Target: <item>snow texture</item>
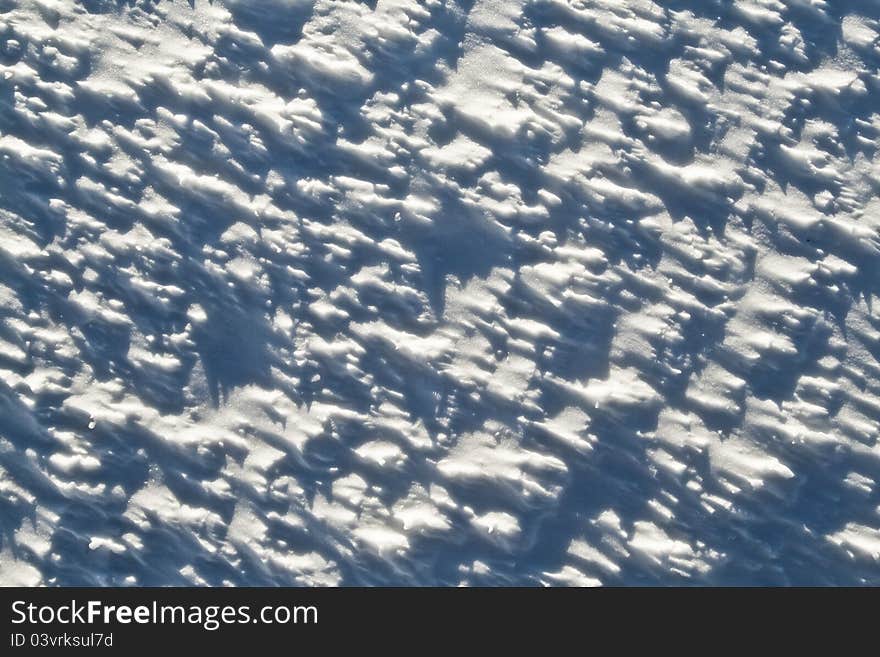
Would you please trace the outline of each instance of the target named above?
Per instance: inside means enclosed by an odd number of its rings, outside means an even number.
[[[0,583],[62,585],[373,585],[880,584],[880,157],[880,2],[862,0],[0,0]]]

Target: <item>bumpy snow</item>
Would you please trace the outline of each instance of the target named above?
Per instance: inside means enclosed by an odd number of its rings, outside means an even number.
[[[0,0],[0,584],[319,584],[880,584],[880,199],[880,4],[860,0]]]

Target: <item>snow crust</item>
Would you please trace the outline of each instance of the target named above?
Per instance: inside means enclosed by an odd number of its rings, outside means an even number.
[[[880,158],[880,4],[855,0],[0,0],[0,585],[360,585],[880,584],[880,314]]]

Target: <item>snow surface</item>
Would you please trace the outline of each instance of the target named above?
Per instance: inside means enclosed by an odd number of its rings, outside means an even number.
[[[880,2],[857,0],[0,0],[0,584],[293,584],[880,584],[880,198]]]

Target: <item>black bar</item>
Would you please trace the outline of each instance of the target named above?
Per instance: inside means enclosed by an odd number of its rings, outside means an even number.
[[[98,651],[163,649],[248,650],[260,649],[260,654],[291,654],[289,648],[320,647],[322,652],[350,647],[377,648],[403,642],[404,637],[415,636],[426,642],[425,646],[468,644],[467,636],[508,644],[542,639],[557,641],[613,640],[625,646],[641,639],[674,640],[676,631],[705,632],[711,628],[737,641],[740,632],[782,632],[788,619],[802,638],[827,627],[845,606],[839,602],[858,600],[863,613],[873,614],[876,592],[792,589],[785,590],[587,589],[432,589],[349,588],[339,589],[251,588],[72,588],[32,589],[0,588],[3,630],[0,640],[0,655],[47,648]],[[859,615],[847,615],[848,622],[856,626]],[[839,600],[828,606],[829,595]],[[90,616],[90,600],[96,615]],[[185,621],[177,608],[185,609]]]

